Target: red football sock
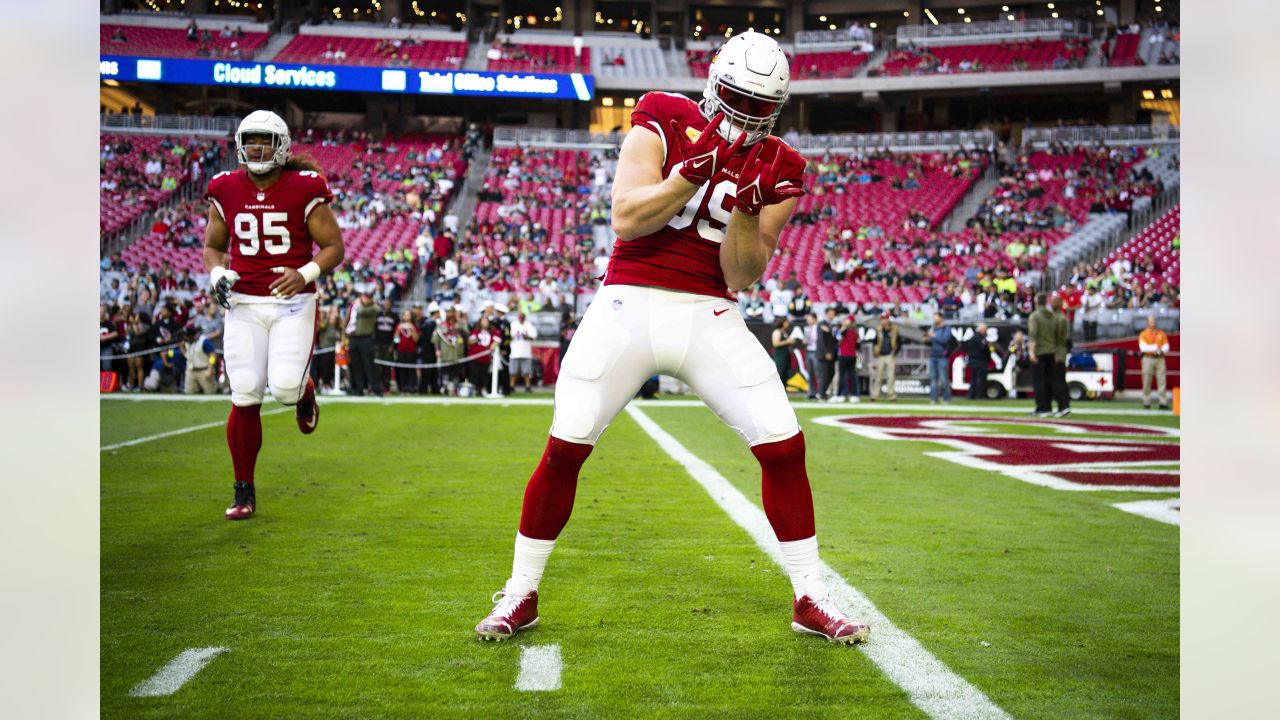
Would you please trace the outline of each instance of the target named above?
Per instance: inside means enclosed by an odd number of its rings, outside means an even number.
[[[227,424],[227,440],[233,463],[235,480],[253,484],[256,460],[262,444],[262,429],[260,415],[260,405],[242,406],[233,405]]]
[[[573,443],[550,436],[540,462],[530,479],[525,492],[519,531],[525,537],[542,540],[555,540],[570,518],[575,496],[579,470],[593,449],[591,445]]]
[[[805,465],[805,447],[803,433],[782,441],[757,445],[750,448],[762,466],[762,502],[765,513],[779,541],[787,542],[809,538],[815,535],[814,511],[810,486]]]

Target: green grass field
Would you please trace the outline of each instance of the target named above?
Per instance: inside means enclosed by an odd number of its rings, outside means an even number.
[[[263,414],[265,445],[257,467],[259,516],[238,524],[221,518],[231,496],[230,462],[221,428],[213,427],[101,452],[101,704],[104,717],[182,718],[671,717],[926,717],[863,651],[791,633],[788,580],[739,525],[625,412],[606,433],[583,471],[574,513],[542,582],[541,626],[506,644],[478,643],[471,631],[506,578],[524,485],[544,445],[552,407],[544,405],[325,403],[320,428],[312,437],[299,435],[290,413]],[[801,409],[823,559],[931,654],[1014,718],[1170,718],[1178,716],[1179,527],[1115,510],[1112,503],[1175,497],[1177,492],[1057,491],[924,455],[940,448],[929,441],[875,441],[815,422],[819,416],[903,410],[865,404]],[[642,411],[759,505],[759,469],[748,450],[704,408],[648,403]],[[225,419],[228,403],[102,401],[103,446]],[[173,695],[132,698],[129,691],[187,648],[227,648]],[[517,692],[521,648],[555,644],[564,659],[560,690]],[[1090,416],[1087,410],[1135,407],[1118,403],[1079,403],[1073,421],[1177,426],[1177,418],[1151,415]],[[1001,433],[1025,431],[1020,413],[994,427]]]

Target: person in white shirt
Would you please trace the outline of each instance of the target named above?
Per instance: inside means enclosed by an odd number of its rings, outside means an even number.
[[[516,321],[510,324],[511,341],[510,348],[510,374],[513,391],[518,378],[523,378],[526,392],[531,392],[532,366],[533,361],[532,352],[532,341],[538,338],[537,328],[527,318],[524,312],[519,312]]]
[[[1091,281],[1087,284],[1086,293],[1081,300],[1082,314],[1082,322],[1085,342],[1092,342],[1096,340],[1099,317],[1105,302],[1095,283]]]
[[[452,257],[448,257],[444,261],[441,272],[444,282],[451,288],[456,286],[459,273],[457,262]]]

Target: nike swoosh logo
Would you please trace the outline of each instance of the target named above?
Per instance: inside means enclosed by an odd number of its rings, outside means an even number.
[[[700,159],[692,161],[689,164],[690,168],[695,170],[699,168],[707,162],[707,158],[700,158]]]
[[[713,311],[713,315],[717,317],[718,317],[729,310],[729,308],[724,308],[717,310]]]
[[[753,188],[752,197],[752,204],[761,204],[761,199],[760,194],[758,189]]]

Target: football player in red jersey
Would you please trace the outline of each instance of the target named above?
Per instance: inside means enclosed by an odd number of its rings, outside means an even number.
[[[701,103],[660,91],[644,94],[632,115],[632,127],[622,145],[613,188],[613,225],[618,238],[602,287],[584,317],[563,362],[556,388],[554,419],[543,456],[526,487],[511,577],[495,597],[495,608],[475,629],[480,638],[502,640],[538,623],[537,587],[554,543],[571,514],[579,471],[601,434],[646,379],[663,372],[682,379],[743,439],[762,466],[762,505],[778,539],[794,590],[792,629],[848,644],[866,640],[870,627],[849,619],[831,600],[822,581],[803,435],[769,354],[746,326],[731,293],[758,281],[803,190],[805,162],[798,152],[770,133],[788,96],[789,63],[773,38],[747,31],[728,40],[714,59]]]
[[[290,157],[290,135],[284,121],[272,112],[260,110],[249,114],[238,127],[236,138],[238,160],[246,168],[212,177],[205,197],[210,205],[203,260],[210,277],[213,298],[227,309],[224,334],[224,355],[232,396],[232,408],[227,426],[227,438],[234,470],[234,501],[225,514],[228,519],[247,519],[255,513],[254,469],[262,441],[260,406],[267,388],[279,403],[296,406],[297,425],[304,434],[314,432],[319,414],[313,381],[307,376],[316,334],[316,278],[338,266],[345,254],[338,223],[327,205],[334,198],[320,170],[309,157]],[[313,242],[320,250],[312,257]]]

